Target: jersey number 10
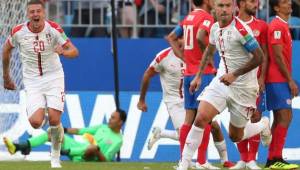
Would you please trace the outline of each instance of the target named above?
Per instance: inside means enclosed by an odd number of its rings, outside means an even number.
[[[183,25],[184,32],[183,36],[184,34],[184,48],[185,50],[189,50],[193,49],[194,41],[193,29],[193,25]]]

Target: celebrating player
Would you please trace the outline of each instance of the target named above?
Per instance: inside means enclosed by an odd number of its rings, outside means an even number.
[[[61,115],[64,105],[64,72],[59,57],[61,55],[72,58],[76,57],[78,55],[78,51],[76,48],[66,36],[64,32],[60,26],[54,22],[45,20],[45,8],[44,3],[39,0],[30,0],[27,5],[27,16],[29,21],[21,24],[14,27],[3,48],[3,68],[4,88],[10,90],[14,90],[16,87],[10,76],[9,69],[10,58],[11,52],[14,47],[19,47],[21,58],[23,65],[23,80],[26,92],[27,100],[27,112],[30,124],[35,128],[39,128],[44,120],[45,110],[47,110],[49,116],[49,120],[51,137],[51,167],[56,168],[61,167],[60,162],[60,154],[61,142],[63,135],[63,128],[61,124]]]

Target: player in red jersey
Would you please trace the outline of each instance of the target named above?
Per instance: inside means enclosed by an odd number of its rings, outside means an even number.
[[[268,35],[269,65],[266,78],[266,89],[267,109],[273,111],[274,119],[272,126],[272,133],[273,137],[269,148],[268,159],[265,167],[273,169],[295,169],[299,167],[294,164],[290,164],[283,160],[282,156],[282,152],[287,134],[288,129],[292,119],[292,113],[291,102],[294,97],[298,95],[299,91],[298,87],[292,77],[292,39],[288,24],[288,19],[292,12],[291,0],[270,0],[270,7],[276,12],[276,18],[273,19],[269,26]]]
[[[265,77],[267,68],[268,60],[267,56],[268,52],[267,45],[267,34],[268,26],[266,22],[262,20],[255,18],[256,13],[258,4],[258,0],[237,0],[237,4],[239,8],[238,18],[245,22],[249,26],[253,32],[254,37],[255,37],[262,49],[264,53],[262,65],[260,67],[258,73],[258,81],[259,85],[260,93],[257,104],[257,110],[252,118],[254,122],[260,120],[262,112],[265,111],[265,94],[264,92],[265,88],[264,83],[265,85]],[[238,163],[234,166],[229,169],[245,169],[246,167],[249,169],[261,169],[256,163],[256,157],[258,150],[260,140],[260,136],[259,134],[244,140],[236,144],[240,153],[241,160],[237,162]]]
[[[194,121],[198,106],[199,102],[198,103],[197,98],[202,91],[210,82],[213,78],[216,71],[214,67],[210,62],[209,66],[205,69],[201,87],[191,94],[189,91],[190,84],[198,70],[203,52],[206,47],[208,43],[208,36],[210,32],[211,25],[214,23],[214,18],[209,14],[213,6],[213,0],[193,0],[193,6],[194,10],[189,13],[185,18],[168,36],[168,40],[175,54],[182,57],[186,63],[186,69],[184,77],[184,98],[186,113],[185,120],[180,130],[180,135],[179,137],[181,153],[183,149],[187,135],[191,128]],[[232,166],[228,159],[225,141],[221,132],[219,125],[215,121],[212,125],[208,125],[205,129],[205,135],[204,139],[202,143],[198,149],[198,157],[196,166],[200,168],[216,169],[218,167],[214,167],[207,162],[206,161],[206,152],[209,141],[211,127],[213,127],[214,136],[216,140],[215,145],[221,157],[222,162],[224,162],[225,167]],[[184,42],[184,49],[182,52],[179,47],[178,39],[183,36]]]

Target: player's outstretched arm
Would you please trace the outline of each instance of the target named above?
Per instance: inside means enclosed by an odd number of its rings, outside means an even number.
[[[78,50],[73,44],[70,40],[69,42],[64,45],[65,46],[59,46],[61,45],[56,46],[55,51],[57,53],[60,55],[62,55],[69,58],[74,58],[78,56],[79,55],[79,51]]]
[[[3,76],[4,84],[4,88],[10,90],[15,90],[16,88],[16,87],[14,83],[11,79],[9,70],[10,60],[11,52],[13,48],[13,45],[12,47],[8,41],[4,44],[3,51],[2,56],[3,56],[2,60],[3,64]]]
[[[147,110],[147,105],[145,101],[146,94],[148,89],[148,87],[150,83],[151,78],[155,75],[157,74],[154,69],[150,67],[150,68],[147,69],[144,74],[143,77],[141,84],[140,95],[139,100],[137,105],[138,109],[144,112],[148,111]]]

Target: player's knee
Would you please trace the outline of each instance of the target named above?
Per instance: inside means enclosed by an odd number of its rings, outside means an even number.
[[[199,127],[203,128],[211,121],[207,115],[208,114],[204,114],[198,113],[198,114],[194,122],[195,125]]]
[[[229,136],[232,142],[240,142],[242,140],[242,136],[240,136],[234,133],[230,133]]]
[[[49,118],[49,125],[54,126],[61,124],[60,123],[60,118],[52,117],[53,118]]]
[[[42,124],[42,121],[37,120],[33,119],[29,119],[29,121],[32,127],[36,129],[40,128]]]

